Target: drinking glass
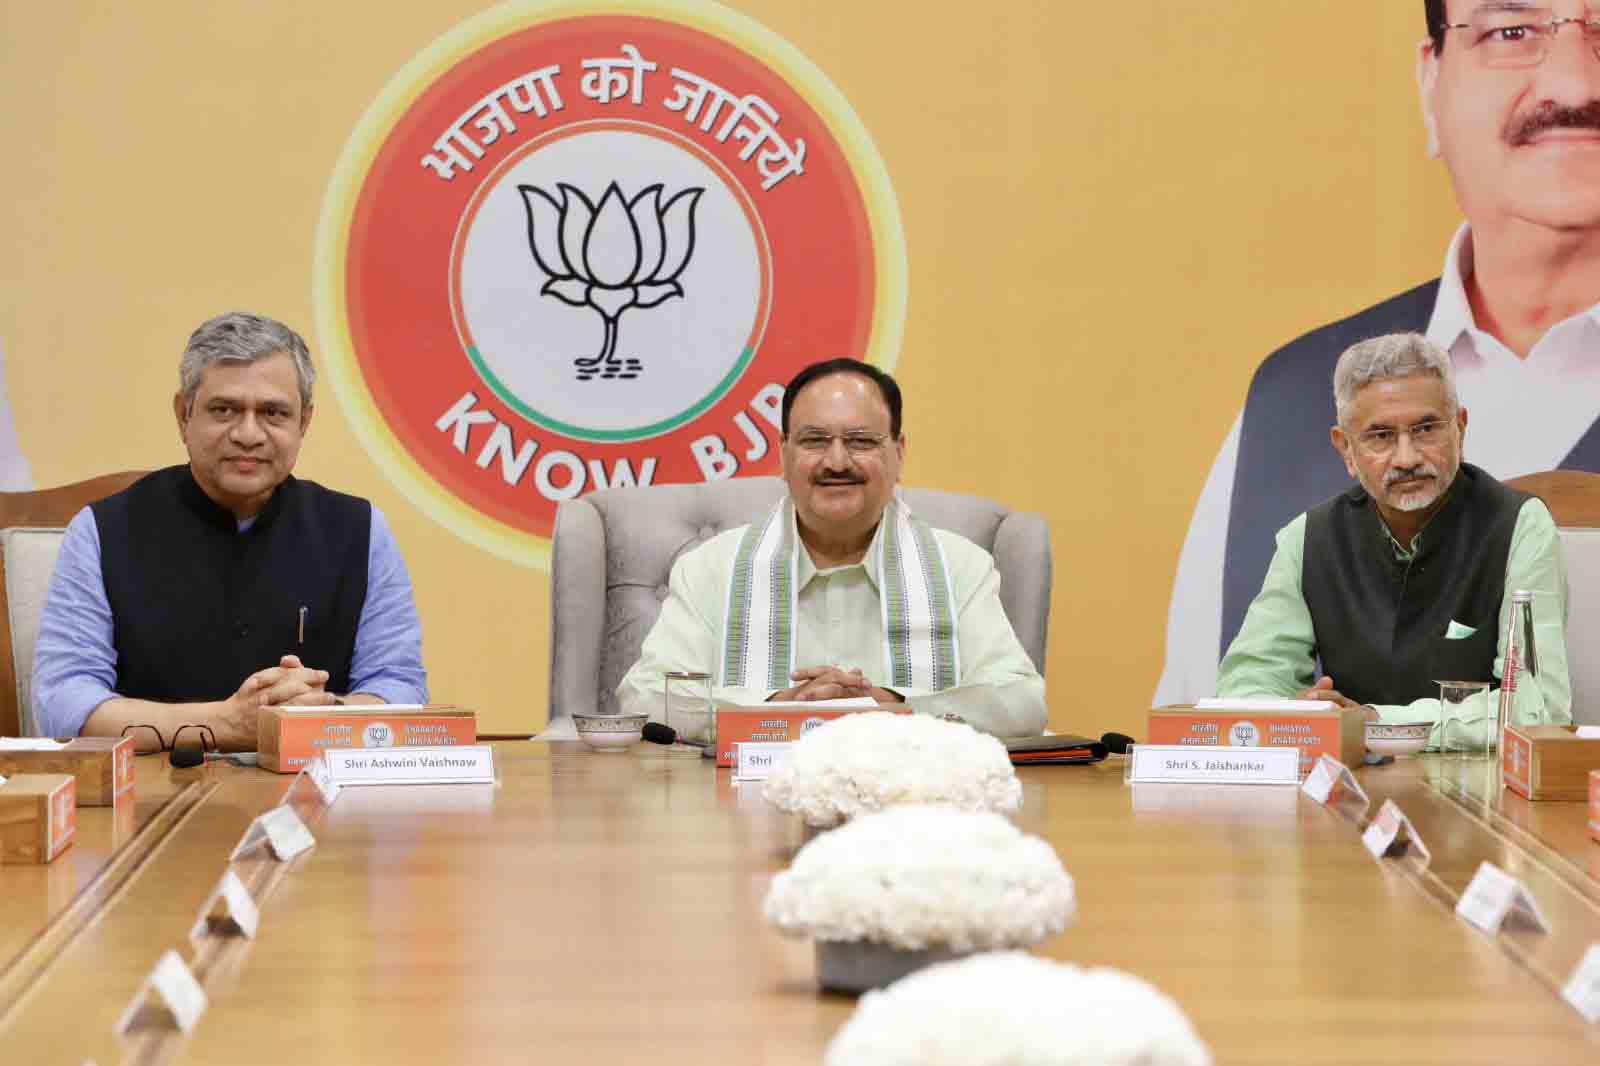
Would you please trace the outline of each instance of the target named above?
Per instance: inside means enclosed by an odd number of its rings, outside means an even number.
[[[1485,681],[1440,681],[1440,751],[1448,756],[1476,759],[1487,757],[1492,749],[1498,747],[1499,716],[1498,701],[1490,698],[1489,683]]]
[[[715,730],[710,673],[696,671],[671,671],[664,674],[664,723],[679,733],[680,739],[699,740],[713,745],[715,741]]]

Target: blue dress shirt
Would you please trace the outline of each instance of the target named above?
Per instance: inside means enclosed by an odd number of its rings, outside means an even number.
[[[117,655],[113,642],[113,620],[102,577],[99,532],[92,512],[87,506],[76,514],[67,528],[52,578],[37,640],[33,681],[33,708],[38,729],[45,736],[78,736],[87,718],[102,703],[119,695],[114,690]],[[358,624],[352,662],[350,691],[375,695],[390,703],[426,703],[429,695],[421,654],[421,629],[408,572],[384,517],[376,506],[371,507],[367,592]],[[241,533],[251,527],[253,518],[240,523]]]

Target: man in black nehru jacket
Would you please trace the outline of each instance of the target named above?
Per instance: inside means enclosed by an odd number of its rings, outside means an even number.
[[[1502,480],[1552,469],[1600,470],[1600,93],[1600,8],[1581,0],[1492,3],[1481,0],[1423,0],[1426,35],[1417,48],[1416,71],[1429,153],[1443,159],[1465,221],[1447,247],[1440,277],[1311,332],[1272,353],[1255,373],[1240,417],[1220,450],[1196,507],[1178,567],[1168,625],[1167,661],[1154,699],[1159,703],[1183,702],[1215,693],[1217,659],[1237,631],[1273,555],[1275,529],[1345,485],[1345,467],[1323,441],[1334,411],[1325,386],[1342,351],[1363,338],[1416,331],[1450,354],[1461,399],[1477,419],[1473,462]],[[1411,211],[1401,187],[1396,209]]]
[[[421,703],[427,699],[420,630],[408,574],[382,514],[367,501],[294,478],[291,472],[313,413],[314,371],[304,339],[280,322],[241,312],[211,319],[194,332],[181,359],[174,413],[190,462],[153,473],[126,490],[82,510],[67,527],[36,644],[34,704],[39,731],[48,736],[134,734],[144,750],[171,745],[180,725],[206,725],[224,750],[254,749],[259,708],[280,704]]]
[[[1481,700],[1444,724],[1440,715],[1439,680],[1494,682],[1501,674],[1506,651],[1500,643],[1514,590],[1533,591],[1538,670],[1536,683],[1518,686],[1513,717],[1523,725],[1570,722],[1570,694],[1564,634],[1566,582],[1557,529],[1543,501],[1505,486],[1462,458],[1468,412],[1459,402],[1449,355],[1418,333],[1381,336],[1351,346],[1337,362],[1333,383],[1338,423],[1329,430],[1333,450],[1356,485],[1300,515],[1279,531],[1269,571],[1220,667],[1220,696],[1317,698],[1367,708],[1367,717],[1395,722],[1434,721],[1433,746],[1482,745],[1489,705]]]

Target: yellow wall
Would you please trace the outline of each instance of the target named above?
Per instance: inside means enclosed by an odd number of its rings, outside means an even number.
[[[972,6],[889,0],[848,3],[736,0],[733,5],[797,47],[840,87],[877,143],[900,201],[911,269],[907,333],[897,372],[907,391],[908,483],[982,493],[1046,515],[1054,532],[1056,579],[1048,674],[1054,728],[1093,733],[1138,725],[1160,672],[1170,580],[1196,496],[1259,358],[1292,335],[1436,274],[1457,215],[1442,168],[1425,158],[1411,75],[1422,4],[1381,0],[1328,4],[1220,4],[1190,0],[1104,9],[1046,0]],[[177,355],[190,328],[220,310],[245,307],[285,319],[315,341],[310,274],[314,232],[333,165],[359,116],[412,55],[485,5],[464,0],[274,2],[40,3],[2,0],[0,21],[0,333],[21,443],[41,487],[113,469],[167,465],[183,457],[169,412]],[[388,514],[413,569],[435,697],[479,706],[485,731],[536,730],[545,722],[549,577],[477,551],[414,508],[363,453],[332,391],[325,388],[298,472],[376,501]]]

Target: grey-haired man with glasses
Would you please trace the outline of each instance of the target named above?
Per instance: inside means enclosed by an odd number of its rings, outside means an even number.
[[[1449,355],[1418,333],[1382,336],[1352,345],[1339,359],[1333,379],[1338,423],[1329,431],[1333,449],[1357,485],[1300,515],[1277,532],[1276,549],[1266,577],[1221,665],[1217,691],[1224,697],[1297,697],[1366,707],[1369,718],[1398,722],[1439,721],[1440,680],[1495,682],[1502,673],[1500,645],[1514,590],[1532,590],[1539,662],[1537,681],[1515,706],[1518,719],[1536,724],[1571,721],[1565,639],[1566,581],[1556,526],[1543,501],[1508,488],[1480,469],[1461,460],[1469,413],[1460,405]],[[1436,725],[1433,744],[1447,740]]]
[[[1340,490],[1346,472],[1324,445],[1323,429],[1335,416],[1324,386],[1342,350],[1364,338],[1395,332],[1417,331],[1451,354],[1462,401],[1477,417],[1473,460],[1500,479],[1554,469],[1600,471],[1600,140],[1600,3],[1424,0],[1426,36],[1418,43],[1416,69],[1428,153],[1443,159],[1465,220],[1446,251],[1440,277],[1290,342],[1264,360],[1254,375],[1242,413],[1222,445],[1195,509],[1174,581],[1164,671],[1155,697],[1160,704],[1212,694],[1219,655],[1237,631],[1273,552],[1273,532],[1295,514]],[[1392,192],[1398,210],[1415,191],[1400,186]],[[1316,280],[1313,255],[1306,280]]]
[[[144,750],[174,744],[180,728],[200,726],[225,750],[255,749],[258,713],[265,706],[426,702],[420,624],[406,567],[383,515],[368,501],[291,476],[313,415],[314,368],[304,338],[281,322],[237,311],[210,319],[192,333],[183,353],[172,410],[189,462],[151,473],[129,488],[79,511],[66,530],[41,622],[35,658],[34,707],[44,736],[133,734]]]
[[[781,406],[782,462],[788,493],[769,513],[754,523],[721,533],[679,558],[671,572],[668,598],[635,663],[616,690],[620,709],[661,718],[666,671],[711,672],[719,704],[869,698],[881,704],[914,702],[918,710],[957,715],[976,727],[1003,737],[1037,736],[1045,725],[1044,683],[1010,626],[999,598],[999,575],[988,552],[956,534],[926,525],[895,494],[906,449],[900,389],[890,374],[854,359],[833,359],[806,366],[788,383]]]

